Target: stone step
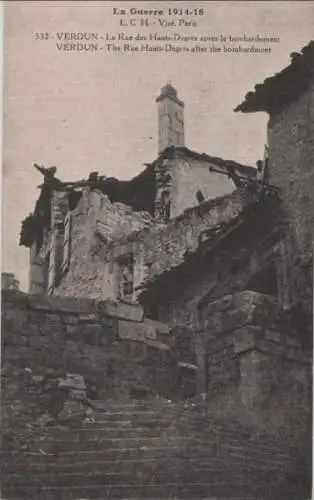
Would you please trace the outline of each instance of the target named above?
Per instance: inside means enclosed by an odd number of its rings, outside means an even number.
[[[189,456],[193,455],[197,455],[203,451],[212,456],[227,456],[231,453],[250,454],[250,450],[242,447],[228,445],[217,447],[214,442],[208,443],[199,441],[194,441],[190,438],[174,438],[166,436],[165,439],[157,438],[143,438],[105,439],[90,439],[83,442],[77,441],[55,441],[39,443],[37,447],[27,450],[28,452],[41,453],[44,457],[45,454],[74,456],[78,453],[82,453],[90,451],[105,454],[108,450],[115,451],[118,455],[126,449],[132,449],[136,452],[141,453],[150,449],[152,453],[158,452],[173,454],[175,449]]]
[[[288,461],[294,464],[295,468],[305,468],[304,461],[297,455],[290,455],[277,451],[272,453],[241,444],[229,442],[225,443],[218,443],[195,440],[190,438],[172,439],[168,437],[164,440],[151,438],[137,439],[95,440],[91,439],[83,442],[77,441],[56,441],[40,443],[36,448],[18,454],[7,452],[1,452],[2,463],[13,463],[24,462],[35,463],[39,461],[45,463],[61,463],[93,460],[97,461],[106,459],[110,460],[128,458],[156,458],[160,459],[178,456],[186,458],[197,458],[202,459],[209,456],[214,460],[220,459],[229,460],[253,460],[259,463],[266,462],[274,466]]]
[[[249,469],[245,468],[232,470],[220,469],[208,469],[192,471],[187,467],[180,470],[173,469],[167,470],[138,470],[130,468],[128,472],[126,471],[119,472],[91,471],[85,474],[80,471],[76,471],[63,473],[41,474],[28,476],[26,471],[20,474],[2,474],[2,486],[21,486],[25,487],[38,486],[58,486],[69,487],[74,485],[85,487],[96,485],[109,486],[116,486],[123,485],[134,486],[139,484],[144,485],[154,483],[161,485],[168,484],[174,482],[188,486],[192,483],[196,484],[201,483],[207,483],[209,486],[222,488],[228,484],[235,489],[244,486],[254,487],[257,482],[260,484],[266,481],[270,486],[276,484],[280,478],[278,475],[270,477],[269,470]]]
[[[254,467],[251,461],[247,460],[231,460],[226,464],[226,460],[205,458],[201,459],[191,459],[175,457],[160,459],[151,458],[147,459],[129,459],[113,461],[94,461],[77,463],[46,463],[10,465],[1,467],[3,476],[16,475],[16,477],[41,478],[52,476],[56,478],[77,473],[87,476],[92,476],[100,474],[105,476],[120,475],[127,478],[130,474],[141,477],[145,472],[149,474],[161,471],[166,471],[174,476],[188,473],[189,478],[201,477],[214,474],[224,473],[228,475],[240,474],[244,476],[249,472],[251,479],[257,472],[259,476],[263,473],[268,473],[271,468],[273,474],[282,474],[285,470],[280,463],[274,464],[266,461],[258,463],[254,461]],[[291,463],[289,468],[296,475],[305,474],[302,468],[294,468]]]
[[[157,407],[154,403],[144,406],[124,406],[120,408],[100,408],[94,407],[94,415],[97,419],[100,415],[105,418],[114,420],[116,419],[125,420],[128,415],[136,415],[151,416],[152,418],[159,417],[171,418],[172,417],[184,421],[190,421],[191,419],[210,424],[216,427],[220,427],[225,428],[221,422],[215,418],[213,418],[211,414],[204,410],[200,410],[196,408],[187,409],[173,406],[161,406]],[[236,427],[241,430],[240,422],[231,422],[233,427]],[[229,420],[229,426],[230,424],[230,418]]]
[[[280,450],[277,446],[261,444],[256,448],[252,442],[244,442],[237,437],[223,436],[216,435],[211,432],[204,433],[199,436],[186,436],[170,435],[157,429],[125,429],[111,430],[96,429],[92,427],[82,430],[69,430],[62,432],[57,431],[51,435],[42,439],[35,448],[28,451],[38,451],[39,448],[47,452],[53,448],[61,452],[71,450],[74,452],[93,449],[98,449],[102,450],[110,448],[133,448],[137,449],[144,446],[150,448],[173,446],[177,444],[191,451],[197,448],[198,452],[202,449],[213,450],[237,450],[244,451],[248,454],[255,456],[270,456],[274,455],[280,458],[300,459],[300,450]]]
[[[130,412],[119,413],[101,412],[93,412],[92,416],[95,421],[93,425],[98,425],[101,427],[111,426],[109,427],[122,426],[137,423],[141,425],[169,425],[172,421],[178,429],[191,430],[195,433],[202,434],[209,431],[216,434],[227,435],[235,435],[249,440],[253,443],[259,444],[261,439],[251,434],[245,429],[238,425],[232,425],[229,423],[228,427],[206,417],[200,418],[196,416],[182,415],[179,414],[171,415],[165,413],[161,414],[157,414],[153,411],[147,413],[139,411],[134,413]],[[92,425],[90,423],[82,423],[83,427]],[[269,445],[273,442],[269,440]]]
[[[56,467],[70,464],[73,466],[82,464],[101,463],[113,462],[118,463],[125,461],[145,461],[149,460],[163,463],[174,460],[188,460],[191,464],[196,463],[200,464],[207,463],[224,464],[228,460],[230,464],[238,460],[257,463],[262,465],[266,462],[269,466],[276,467],[281,467],[282,461],[279,456],[262,456],[253,450],[244,450],[230,449],[220,450],[219,454],[215,453],[209,454],[208,447],[204,446],[199,448],[187,449],[177,446],[168,446],[153,448],[113,448],[94,450],[66,451],[59,454],[44,454],[38,451],[27,453],[23,452],[19,453],[18,457],[9,453],[2,453],[2,464],[9,464],[19,467],[26,466],[31,466],[55,464]],[[290,459],[290,465],[295,471],[309,469],[299,461]],[[288,457],[283,457],[284,462]]]
[[[44,441],[40,442],[36,448],[32,447],[29,451],[41,451],[48,453],[60,453],[70,450],[73,454],[80,451],[93,450],[97,449],[104,450],[111,448],[122,449],[126,447],[140,448],[145,446],[147,448],[157,448],[161,445],[170,447],[177,442],[183,443],[191,438],[173,438],[168,436],[164,439],[157,437],[145,437],[133,436],[135,437],[113,438],[102,438],[98,437],[84,440],[85,441],[73,440],[51,440],[50,442]]]
[[[155,398],[151,399],[141,400],[140,399],[134,400],[126,400],[119,402],[114,401],[116,400],[91,400],[91,403],[96,410],[101,411],[111,411],[115,412],[138,409],[139,410],[152,410],[156,411],[158,409],[163,410],[167,408],[174,409],[179,407],[173,403],[168,403],[167,400],[162,399],[158,400]]]
[[[146,411],[147,410],[156,412],[159,411],[168,411],[181,414],[198,414],[209,415],[208,408],[208,402],[204,401],[199,401],[195,402],[191,401],[169,401],[166,399],[159,399],[155,398],[139,399],[131,399],[118,402],[115,400],[90,400],[91,403],[96,411],[107,411],[114,412],[134,410]]]
[[[141,416],[145,417],[145,419],[149,418],[154,419],[159,413],[151,409],[146,411],[142,410],[134,409],[135,410],[113,411],[93,411],[94,418],[98,419],[102,417],[107,421],[112,421],[110,420],[116,421],[118,420],[123,421],[128,419],[134,416]],[[174,414],[171,413],[170,416]]]
[[[140,427],[153,428],[157,426],[162,427],[168,426],[175,420],[161,417],[147,418],[130,415],[130,418],[123,420],[109,419],[92,415],[92,421],[82,421],[80,428],[84,429],[93,427],[102,429],[105,428],[125,428],[130,426],[136,427]]]
[[[130,414],[121,419],[121,416],[109,416],[109,419],[106,415],[100,414],[95,414],[95,413],[91,415],[93,423],[100,426],[107,427],[123,427],[129,425],[148,426],[153,427],[157,425],[167,427],[173,423],[181,423],[179,419],[175,417],[170,417],[166,415],[158,415],[148,416],[144,414],[136,413],[138,414]],[[81,425],[83,426],[90,425],[90,421],[83,420]]]
[[[219,496],[219,498],[215,497],[195,497],[187,496],[189,497],[181,496],[176,498],[176,500],[263,500],[259,497],[260,498],[249,496],[245,496],[247,497],[242,496],[238,497],[234,496],[230,499],[230,497],[225,497]],[[149,500],[173,500],[173,498],[167,497],[168,498],[158,496],[154,497],[150,497]],[[107,500],[107,497],[101,496],[97,496],[93,496],[93,500]],[[124,498],[124,500],[138,500],[138,498],[132,497],[130,498]],[[72,500],[89,500],[85,499],[79,498],[76,495]],[[11,500],[22,500],[21,496],[20,498],[15,497]],[[66,500],[69,500],[71,497],[67,496]],[[60,500],[61,497],[58,497],[58,500]],[[50,495],[48,499],[50,500]],[[46,496],[45,499],[46,500]]]
[[[250,445],[246,446],[236,439],[220,440],[214,437],[210,436],[211,439],[191,436],[179,436],[156,431],[157,432],[146,431],[125,433],[121,432],[109,434],[100,432],[74,435],[67,435],[55,437],[47,437],[30,446],[29,451],[35,451],[39,448],[45,450],[46,448],[50,449],[52,445],[61,450],[69,450],[73,445],[73,451],[77,451],[81,446],[82,449],[89,449],[93,447],[96,449],[102,449],[110,447],[137,447],[146,443],[147,447],[151,446],[154,448],[161,444],[166,444],[173,445],[177,443],[181,446],[194,448],[204,445],[211,448],[220,447],[238,447],[242,449],[250,449]],[[258,450],[264,453],[272,453],[274,449],[265,448],[265,449]]]
[[[97,449],[74,451],[64,451],[60,454],[44,454],[37,449],[37,451],[23,452],[21,451],[17,457],[15,453],[7,452],[1,454],[1,459],[2,463],[49,463],[53,462],[62,464],[71,461],[71,463],[76,463],[94,461],[112,460],[135,459],[139,457],[156,458],[156,459],[181,454],[184,456],[184,449],[178,446],[170,446],[165,445],[157,448],[139,447],[129,447]],[[185,455],[193,458],[192,454],[189,450]]]
[[[231,433],[236,433],[241,436],[250,437],[247,431],[237,427],[229,426],[229,429],[207,419],[201,419],[191,418],[180,415],[174,415],[150,413],[136,412],[137,413],[114,414],[98,412],[94,412],[90,415],[94,420],[96,424],[101,424],[105,426],[117,426],[124,425],[135,422],[143,424],[152,425],[156,424],[161,425],[168,425],[172,422],[178,426],[184,428],[202,431],[208,429],[215,430],[216,433],[222,433],[226,434]]]
[[[242,484],[249,484],[262,481],[266,484],[280,481],[288,476],[290,472],[274,466],[271,471],[265,462],[262,466],[249,467],[249,462],[238,465],[232,464],[233,466],[219,463],[197,464],[193,465],[189,462],[181,462],[175,461],[160,464],[148,462],[129,462],[107,465],[102,463],[90,465],[86,464],[72,469],[68,468],[59,469],[49,468],[43,468],[41,472],[35,471],[31,468],[19,469],[19,473],[9,470],[2,473],[2,485],[23,485],[34,486],[38,484],[66,486],[77,485],[87,486],[93,484],[117,485],[122,484],[133,484],[137,482],[143,484],[150,483],[152,479],[164,484],[174,480],[183,484],[193,482],[207,482],[213,485],[225,484],[227,480],[236,487]],[[294,481],[301,482],[304,478],[304,472],[293,470]]]
[[[157,420],[153,421],[135,421],[130,420],[121,422],[105,422],[101,421],[91,422],[74,422],[69,421],[67,425],[62,425],[61,427],[49,429],[49,434],[57,438],[60,436],[71,436],[81,434],[81,435],[92,434],[97,432],[105,434],[133,432],[139,431],[139,433],[146,432],[158,432],[165,431],[169,432],[169,429],[176,421],[161,421]],[[200,438],[204,436],[212,438],[226,438],[230,439],[235,437],[239,440],[245,438],[245,441],[249,441],[253,446],[256,440],[247,439],[247,435],[242,435],[232,430],[223,430],[215,428],[202,428],[191,425],[190,427],[176,422],[175,430],[177,435],[178,433],[199,436]],[[273,443],[265,443],[266,447]],[[259,445],[261,441],[256,441]]]
[[[102,418],[107,421],[111,420],[116,421],[118,420],[123,421],[128,419],[128,417],[142,417],[146,419],[152,418],[153,420],[157,418],[167,420],[173,418],[185,423],[185,422],[189,423],[191,420],[199,423],[203,423],[211,426],[225,428],[217,419],[213,419],[208,413],[200,414],[200,412],[183,410],[182,412],[177,409],[166,408],[156,409],[149,407],[146,409],[135,408],[133,409],[122,409],[118,411],[108,410],[93,410],[93,416],[97,419]],[[232,423],[232,427],[241,430],[239,423]]]
[[[227,457],[225,456],[211,457],[207,455],[195,456],[179,454],[171,454],[170,449],[168,454],[164,452],[154,456],[147,456],[138,454],[128,455],[121,455],[120,457],[108,458],[107,454],[99,455],[94,454],[90,455],[83,454],[62,456],[48,456],[50,457],[37,456],[37,460],[30,456],[29,461],[19,462],[3,462],[1,469],[3,472],[7,471],[19,473],[20,471],[26,469],[30,471],[34,474],[49,470],[59,472],[76,469],[89,470],[93,470],[93,468],[104,466],[106,471],[119,469],[123,471],[125,467],[140,467],[153,466],[158,467],[171,466],[175,463],[184,466],[188,464],[191,470],[197,466],[197,469],[226,468],[226,463],[230,464],[234,467],[245,464],[250,468],[252,463],[260,469],[283,470],[282,462],[273,458],[250,456],[243,454],[231,454]],[[310,468],[298,463],[289,462],[289,470],[293,470],[296,474],[301,473],[305,473]]]
[[[41,441],[46,442],[65,440],[81,441],[82,442],[92,439],[106,439],[111,440],[119,438],[121,439],[128,438],[136,438],[140,439],[145,438],[155,438],[159,437],[167,432],[169,432],[168,429],[159,428],[158,426],[152,427],[134,427],[130,426],[126,427],[95,427],[92,425],[77,429],[71,429],[51,431],[49,437]]]
[[[2,490],[4,497],[41,500],[76,500],[81,498],[91,500],[107,500],[108,498],[129,499],[147,499],[158,498],[163,500],[167,498],[172,498],[190,500],[193,498],[220,500],[258,500],[276,500],[280,499],[293,500],[301,496],[296,497],[294,491],[290,488],[277,490],[277,488],[270,489],[269,485],[257,484],[251,486],[245,485],[235,487],[231,484],[225,482],[223,485],[215,486],[207,482],[190,483],[189,485],[173,482],[162,484],[159,482],[152,482],[148,484],[125,484],[105,486],[107,485],[92,484],[88,486],[75,485],[71,486],[33,486],[21,485],[5,486]],[[304,492],[304,499],[310,498],[310,493],[305,487]]]
[[[169,428],[164,429],[160,422],[136,422],[128,420],[116,425],[112,421],[107,427],[103,421],[80,423],[76,426],[66,426],[50,430],[50,435],[57,439],[62,438],[68,439],[74,436],[81,436],[82,440],[94,436],[99,432],[99,436],[103,437],[107,435],[114,436],[121,432],[121,435],[128,434],[131,438],[137,431],[139,435],[145,435],[151,431],[154,438],[154,434],[169,432]],[[248,437],[246,433],[241,434],[231,429],[208,428],[202,428],[198,426],[187,426],[176,423],[175,431],[177,435],[180,434],[203,441],[209,442],[217,439],[243,443],[243,441],[254,448],[255,444],[260,449],[266,450],[269,449],[271,453],[279,448],[274,445],[272,441],[264,442],[256,438]],[[289,452],[296,453],[298,449],[287,444],[287,448]]]
[[[143,411],[148,410],[161,411],[169,408],[172,410],[177,409],[181,409],[180,402],[177,406],[174,402],[169,403],[165,400],[150,399],[144,400],[132,400],[116,402],[111,402],[107,400],[102,401],[100,400],[91,400],[90,398],[89,403],[94,407],[96,411],[111,411],[116,412],[130,410],[132,411],[137,410],[141,410]]]
[[[186,496],[175,497],[176,500],[264,500],[260,498],[262,497],[244,496],[243,495],[239,497],[237,496],[227,497],[223,496],[219,496],[219,498],[215,497],[196,497],[190,496],[186,497]],[[149,497],[149,500],[174,500],[174,499],[169,497],[165,498],[158,496],[160,497]],[[92,496],[93,500],[107,500],[106,496],[96,496]],[[90,500],[81,497],[81,496],[77,497],[75,493],[74,494],[73,500]],[[124,498],[123,496],[123,500],[138,500],[138,497]],[[25,500],[20,497],[18,499],[15,495],[14,499],[11,498],[11,500]],[[66,500],[69,500],[71,497],[67,496]],[[49,495],[49,500],[51,498]],[[46,500],[46,496],[45,499]]]
[[[209,408],[208,403],[188,404],[180,402],[170,403],[165,400],[150,399],[152,400],[134,400],[131,402],[115,404],[104,401],[90,400],[91,405],[96,413],[120,414],[138,412],[146,413],[144,412],[165,413],[171,415],[185,415],[189,417],[192,415],[201,418],[211,419],[214,422],[219,423],[219,419],[213,417],[212,410]],[[240,424],[239,420],[234,420],[234,424]],[[230,418],[228,420],[230,423]]]
[[[159,464],[149,463],[135,463],[130,462],[112,466],[101,464],[91,467],[55,470],[51,468],[40,471],[35,473],[32,468],[20,469],[18,473],[10,470],[2,474],[2,483],[5,484],[12,481],[15,485],[22,484],[35,485],[38,483],[48,485],[95,484],[118,484],[123,483],[132,484],[135,482],[145,483],[150,482],[152,478],[157,478],[161,484],[168,482],[174,479],[179,480],[183,483],[193,481],[203,481],[205,480],[214,484],[223,482],[230,473],[225,466],[217,466],[213,465],[195,470],[191,470],[189,464],[175,463],[176,462],[168,463],[163,467],[158,467]],[[242,483],[245,479],[245,471],[242,469],[237,471]],[[180,466],[180,470],[176,469]],[[250,476],[252,477],[252,470]]]
[[[192,458],[166,457],[162,459],[151,457],[149,458],[134,458],[114,460],[106,460],[74,462],[69,461],[62,463],[57,462],[45,463],[23,463],[12,465],[2,466],[2,472],[9,474],[13,473],[20,474],[24,474],[27,470],[27,475],[32,475],[53,473],[55,474],[81,471],[83,473],[89,470],[96,472],[103,471],[107,473],[114,471],[122,471],[127,467],[132,470],[141,468],[143,470],[148,467],[167,467],[172,468],[175,466],[187,465],[192,468],[197,466],[198,470],[207,470],[213,468],[221,470],[226,470],[226,465],[225,460],[201,460],[197,458],[191,459]]]

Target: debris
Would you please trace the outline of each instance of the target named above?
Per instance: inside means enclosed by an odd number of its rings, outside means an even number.
[[[83,391],[86,389],[86,385],[84,379],[84,377],[79,374],[77,374],[67,373],[65,378],[59,378],[58,381],[58,386],[61,388],[65,387],[71,389],[79,390]]]

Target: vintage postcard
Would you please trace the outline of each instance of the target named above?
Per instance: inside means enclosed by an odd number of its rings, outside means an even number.
[[[176,499],[181,500],[309,500],[312,496],[312,383],[314,168],[314,2],[295,1],[8,1],[3,4],[2,309],[1,499],[8,500]]]

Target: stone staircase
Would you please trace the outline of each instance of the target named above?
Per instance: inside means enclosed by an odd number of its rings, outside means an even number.
[[[308,488],[304,481],[306,470],[297,450],[280,450],[272,443],[261,442],[238,424],[227,427],[212,420],[206,411],[205,406],[180,404],[156,399],[143,400],[94,402],[94,410],[91,421],[77,422],[67,426],[53,426],[26,451],[4,450],[2,454],[2,498],[18,500],[27,499],[43,500],[106,499],[112,498],[127,499],[147,498],[152,499],[254,499],[301,499],[299,492]]]

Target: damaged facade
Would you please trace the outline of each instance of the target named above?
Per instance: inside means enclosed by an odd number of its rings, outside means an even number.
[[[1,284],[1,288],[7,290],[13,290],[18,291],[19,289],[19,282],[16,278],[14,274],[15,273],[2,272],[1,279],[2,283]]]
[[[34,212],[23,222],[20,243],[30,248],[30,292],[141,302],[147,316],[161,321],[192,326],[203,324],[207,304],[228,294],[246,290],[267,294],[277,298],[283,307],[289,308],[301,300],[309,306],[310,297],[301,298],[305,291],[301,276],[303,268],[307,279],[311,262],[312,225],[314,199],[311,189],[313,182],[313,115],[313,57],[313,43],[294,56],[289,67],[257,87],[236,110],[246,112],[264,111],[269,113],[268,136],[268,165],[270,178],[262,193],[256,178],[255,168],[192,151],[184,143],[184,105],[171,85],[166,84],[157,100],[159,119],[159,153],[157,159],[130,181],[120,181],[91,172],[89,179],[65,184],[53,175],[46,175]]]
[[[291,61],[289,65],[276,75],[265,79],[263,83],[255,86],[255,91],[247,94],[244,101],[234,110],[238,112],[249,113],[262,111],[268,113],[269,117],[267,131],[270,162],[270,182],[274,184],[280,188],[283,209],[289,221],[289,228],[282,242],[283,258],[285,265],[286,294],[289,306],[299,303],[312,315],[313,257],[313,231],[314,197],[312,188],[314,184],[314,148],[313,144],[314,122],[314,41],[312,41],[299,52],[291,54]]]
[[[56,178],[56,168],[35,167],[45,176],[34,212],[22,222],[21,243],[30,249],[30,295],[14,291],[14,275],[3,295],[3,440],[2,491],[7,498],[119,498],[251,498],[268,500],[310,498],[312,473],[312,316],[313,158],[313,42],[280,73],[266,80],[238,106],[237,111],[247,112],[266,111],[270,117],[268,127],[268,151],[260,170],[194,152],[184,146],[183,105],[172,87],[166,86],[157,100],[159,108],[159,157],[135,178],[125,182],[91,173],[88,180],[66,183]],[[74,410],[74,396],[84,398],[85,409]]]
[[[30,293],[47,293],[88,296],[92,298],[138,300],[139,288],[149,275],[153,277],[155,266],[163,263],[164,258],[153,254],[151,250],[160,240],[160,251],[166,256],[167,252],[162,248],[167,239],[171,248],[173,228],[178,226],[181,233],[185,218],[184,213],[197,213],[199,208],[233,192],[237,182],[230,176],[254,177],[255,169],[238,163],[194,152],[184,146],[183,102],[178,99],[176,90],[168,83],[157,99],[159,119],[159,156],[153,163],[145,165],[144,171],[129,181],[120,181],[93,173],[86,180],[70,183],[64,183],[55,177],[55,170],[38,168],[44,175],[44,181],[34,212],[23,221],[20,243],[30,248]],[[180,237],[185,245],[186,236],[184,230]],[[220,170],[229,175],[223,175],[215,170]],[[165,260],[165,268],[170,266]],[[195,232],[200,232],[201,225]]]

